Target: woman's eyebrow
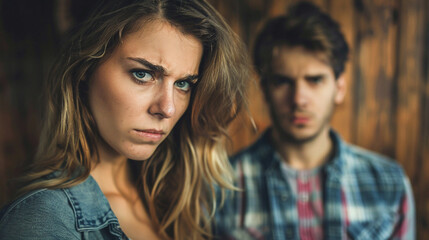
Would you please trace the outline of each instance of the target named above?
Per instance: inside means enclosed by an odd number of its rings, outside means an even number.
[[[160,73],[163,75],[167,74],[166,73],[166,69],[163,66],[159,65],[157,65],[153,64],[147,60],[143,58],[137,58],[129,57],[126,59],[131,60],[137,62],[143,65],[151,70],[155,72]]]
[[[167,71],[163,66],[154,64],[143,58],[138,58],[128,57],[125,59],[131,60],[143,65],[148,68],[152,71],[158,73],[159,73],[162,75],[168,75]],[[181,80],[193,82],[196,82],[199,77],[199,75],[188,75],[183,78],[181,78]]]
[[[194,83],[196,83],[199,77],[199,75],[189,75],[185,77],[180,79],[182,81],[188,81]]]

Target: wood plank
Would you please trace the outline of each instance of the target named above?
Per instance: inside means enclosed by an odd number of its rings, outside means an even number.
[[[356,113],[355,116],[356,121],[355,123],[354,142],[363,147],[369,149],[394,157],[395,141],[394,131],[390,131],[396,126],[394,120],[395,106],[392,100],[394,91],[395,77],[395,66],[396,62],[395,54],[396,44],[397,26],[394,15],[397,10],[397,6],[382,1],[362,0],[360,5],[357,5],[356,14],[357,23],[355,48],[351,50],[355,51],[355,63],[354,101]]]
[[[421,156],[416,165],[419,170],[412,185],[416,185],[415,197],[417,205],[417,231],[419,239],[429,239],[429,166],[429,28],[423,27],[425,40],[423,51],[423,53],[426,53],[423,59],[424,69],[423,73],[424,75],[422,90],[422,113],[420,149]],[[424,26],[429,26],[429,2],[425,0],[424,13]]]
[[[413,187],[417,209],[417,233],[419,239],[427,239],[423,236],[428,236],[427,220],[428,214],[428,196],[429,190],[427,184],[428,176],[427,172],[419,172],[423,169],[428,168],[426,165],[422,166],[423,162],[420,149],[429,145],[422,146],[423,141],[422,128],[423,114],[427,111],[421,101],[424,87],[423,67],[424,33],[427,28],[424,22],[425,10],[424,6],[425,0],[401,0],[399,16],[400,16],[400,24],[398,44],[399,49],[398,62],[398,102],[396,119],[397,123],[396,155],[410,177]]]
[[[420,124],[421,126],[421,93],[423,78],[422,74],[423,70],[422,62],[423,56],[423,39],[425,27],[423,23],[424,12],[423,7],[424,0],[412,0],[406,1],[402,0],[400,8],[400,22],[399,41],[398,45],[399,49],[398,62],[399,60],[398,69],[399,73],[398,78],[398,87],[397,98],[398,96],[397,123],[396,156],[399,162],[403,164],[408,174],[412,177],[416,175],[416,160],[419,156],[418,150],[420,145],[421,133]]]
[[[422,136],[420,148],[421,153],[421,157],[417,164],[419,171],[413,182],[415,187],[415,198],[417,206],[417,226],[419,239],[429,239],[429,170],[429,76],[428,72],[429,66],[429,62],[426,62],[426,81],[423,88],[424,92],[422,96],[422,107]],[[426,29],[426,34],[427,38],[425,46],[426,46],[426,52],[429,51],[429,30]],[[429,18],[427,18],[426,23],[429,24]]]
[[[419,168],[418,179],[414,181],[417,185],[415,195],[416,200],[417,204],[417,226],[419,235],[419,239],[429,239],[429,173],[429,107],[429,74],[426,75],[425,92],[423,95],[423,106],[422,119],[423,123],[422,128],[422,140],[421,149],[422,155],[420,160],[421,160],[417,166],[421,166]],[[427,51],[429,51],[429,36],[428,38],[426,46]],[[426,29],[426,35],[429,35],[429,31]],[[429,64],[428,62],[426,69],[429,69]],[[425,22],[429,24],[429,20]]]
[[[269,11],[267,16],[269,17],[273,17],[281,15],[285,13],[288,7],[294,0],[289,0],[291,1],[285,0],[272,0],[271,4],[270,5]]]
[[[249,80],[249,109],[240,113],[238,117],[232,122],[228,130],[231,140],[230,144],[227,144],[229,154],[231,155],[251,144],[260,134],[264,130],[268,124],[267,122],[268,116],[264,110],[265,108],[262,95],[259,89],[259,84],[256,83],[256,75],[254,78]],[[210,1],[225,19],[225,20],[242,39],[248,47],[250,52],[250,46],[252,40],[263,20],[262,16],[266,17],[269,7],[262,1],[255,1],[251,2],[245,1],[232,1],[226,0],[214,1]],[[255,130],[254,126],[255,122],[258,126]]]
[[[354,83],[353,72],[354,74],[353,55],[354,57],[353,51],[355,44],[354,31],[355,33],[355,23],[354,19],[355,17],[353,1],[335,0],[331,0],[327,5],[328,11],[332,18],[336,20],[340,24],[341,30],[345,37],[350,49],[349,59],[346,64],[345,72],[344,72],[347,83],[347,91],[344,102],[340,105],[336,107],[331,123],[334,129],[339,132],[343,139],[350,142],[351,140],[353,127],[354,103],[353,101],[354,97],[354,89],[353,87]]]
[[[233,141],[228,153],[232,154],[241,150],[249,145],[257,139],[261,134],[271,123],[269,115],[269,111],[266,103],[264,99],[263,94],[259,86],[259,80],[255,78],[255,84],[252,84],[249,89],[249,111],[243,111],[239,116],[231,125],[229,129],[229,133]]]

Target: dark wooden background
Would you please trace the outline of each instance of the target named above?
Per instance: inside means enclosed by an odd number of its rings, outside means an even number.
[[[368,149],[377,151],[395,159],[403,166],[411,180],[416,202],[418,239],[429,239],[429,26],[429,0],[311,0],[323,9],[331,14],[340,24],[352,51],[346,69],[348,84],[348,93],[345,103],[337,108],[331,125],[348,141]],[[0,206],[8,201],[15,185],[9,180],[20,173],[22,168],[30,163],[36,147],[41,124],[40,111],[43,107],[40,99],[43,79],[47,76],[49,68],[54,60],[64,31],[85,17],[95,1],[75,0],[60,0],[22,1],[0,0]],[[209,0],[219,11],[250,48],[255,34],[267,18],[283,14],[289,5],[298,0]],[[233,124],[230,130],[233,142],[230,152],[235,152],[251,143],[270,124],[267,109],[257,85],[250,85],[250,113],[257,127],[253,128],[248,114],[242,114]]]

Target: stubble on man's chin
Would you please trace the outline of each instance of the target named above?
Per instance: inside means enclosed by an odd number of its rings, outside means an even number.
[[[288,143],[296,145],[302,145],[310,142],[317,138],[322,132],[323,131],[323,127],[320,128],[316,133],[309,136],[305,136],[299,137],[301,136],[296,136],[286,131],[281,127],[276,124],[275,123],[272,130],[276,132],[275,136],[276,140],[281,142],[284,143]]]
[[[273,123],[273,130],[275,133],[273,134],[274,140],[279,141],[279,143],[287,143],[295,145],[302,145],[311,142],[322,134],[325,128],[328,127],[329,129],[329,121],[332,115],[331,113],[327,118],[324,122],[315,133],[308,136],[297,136],[289,132],[282,127],[280,123],[277,119],[279,119],[273,116],[272,115]],[[302,126],[303,129],[306,126]]]
[[[302,145],[311,142],[315,139],[321,135],[326,128],[330,128],[330,122],[332,118],[334,111],[335,107],[334,98],[332,98],[330,107],[321,124],[315,133],[309,136],[296,136],[284,129],[278,119],[282,119],[276,115],[270,103],[270,113],[273,126],[272,130],[276,132],[276,134],[272,134],[273,139],[282,143],[288,143],[296,145]],[[303,128],[306,126],[302,126]]]

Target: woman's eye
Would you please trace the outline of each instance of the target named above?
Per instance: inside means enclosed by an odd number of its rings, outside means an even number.
[[[190,85],[192,84],[187,81],[178,81],[174,84],[177,85],[175,86],[186,92],[190,90],[192,86]]]
[[[153,78],[153,76],[149,73],[147,71],[139,70],[134,70],[130,73],[132,73],[133,77],[137,80],[141,82],[147,82],[152,80]]]

